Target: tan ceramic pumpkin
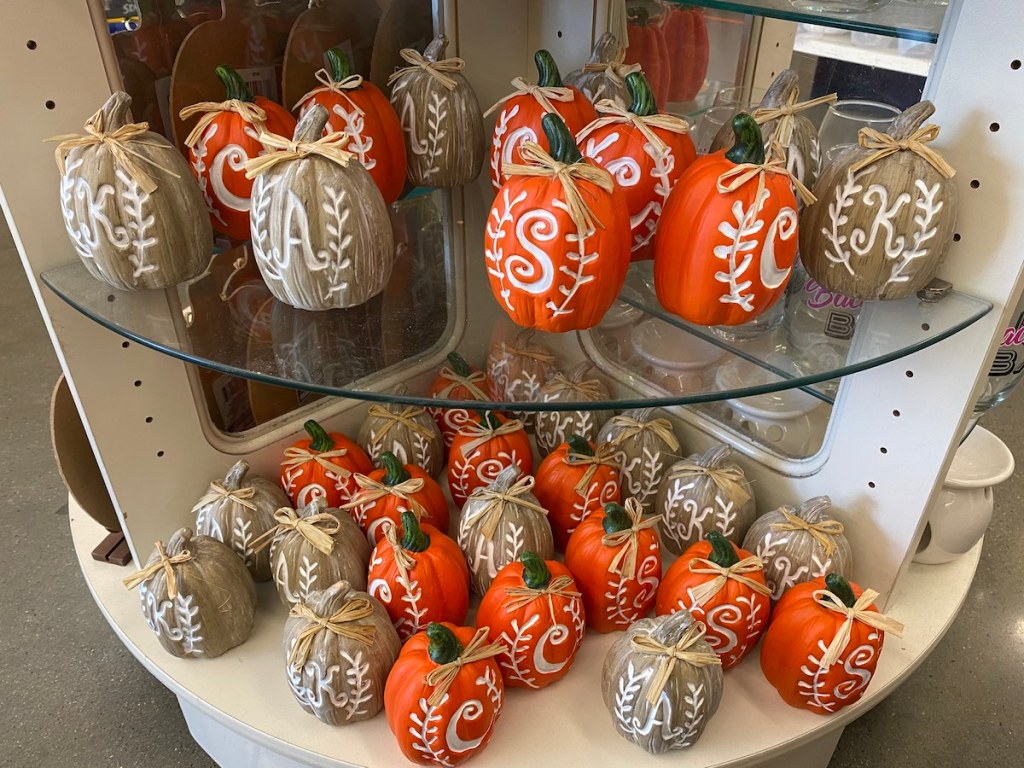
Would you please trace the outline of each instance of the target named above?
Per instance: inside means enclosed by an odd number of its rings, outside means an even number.
[[[496,401],[513,402],[540,402],[543,386],[555,370],[555,357],[551,350],[535,339],[535,331],[525,330],[518,333],[511,342],[500,341],[492,345],[487,360],[487,380],[491,395]],[[516,416],[531,430],[535,425],[537,413],[531,412],[516,412]]]
[[[358,434],[357,441],[364,448],[376,467],[381,467],[380,456],[387,451],[393,453],[402,464],[414,464],[433,476],[438,476],[444,467],[445,453],[443,438],[434,420],[423,407],[405,405],[397,403],[372,404]]]
[[[574,434],[591,441],[596,440],[599,431],[615,411],[601,410],[582,410],[578,411],[546,411],[536,414],[535,435],[539,454],[543,458]],[[542,401],[547,403],[564,402],[597,402],[610,400],[609,388],[602,380],[590,375],[594,365],[588,361],[577,366],[568,375],[555,371],[541,389]]]
[[[658,490],[664,476],[681,449],[670,420],[658,415],[658,410],[651,408],[630,409],[610,419],[601,430],[597,440],[598,444],[609,443],[615,447],[614,458],[618,465],[623,497],[632,497],[640,501],[646,515],[655,511]]]
[[[565,85],[576,87],[593,104],[605,99],[609,99],[620,105],[623,109],[628,108],[631,98],[625,83],[625,77],[632,72],[641,70],[638,64],[624,64],[625,54],[625,47],[611,32],[605,32],[594,45],[589,59],[582,69],[574,71],[564,78]]]

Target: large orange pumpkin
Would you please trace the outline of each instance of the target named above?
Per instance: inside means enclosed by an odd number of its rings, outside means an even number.
[[[625,629],[638,620],[645,617],[654,604],[662,569],[659,541],[655,527],[659,518],[642,519],[642,508],[636,499],[629,498],[625,507],[610,502],[602,514],[592,514],[580,523],[570,538],[565,554],[565,563],[575,578],[584,601],[588,625],[602,633]]]
[[[709,63],[709,44],[703,9],[690,7],[676,7],[669,12],[664,25],[664,35],[669,56],[670,83],[667,98],[672,102],[684,102],[694,100],[703,86]]]
[[[485,644],[486,630],[432,622],[425,631],[412,636],[404,646],[387,679],[384,695],[387,722],[402,752],[410,761],[425,765],[453,766],[463,762],[486,747],[503,706],[504,687],[498,666],[494,658],[501,650],[497,645]]]
[[[886,631],[902,636],[902,625],[879,613],[871,603],[879,594],[871,590],[864,590],[837,574],[831,573],[826,576],[791,587],[778,602],[761,647],[761,665],[765,676],[789,705],[821,714],[831,714],[859,700],[869,685],[875,671]],[[849,621],[849,641],[844,645],[836,641],[841,629]]]
[[[373,468],[369,458],[361,447],[341,433],[327,432],[315,420],[309,420],[303,426],[310,438],[301,440],[285,450],[285,459],[281,465],[281,484],[295,508],[306,507],[313,498],[323,497],[331,508],[340,507],[350,502],[359,489],[354,477],[355,473],[369,474]]]
[[[625,281],[630,259],[630,219],[626,198],[607,172],[585,161],[562,119],[550,113],[541,120],[551,148],[550,156],[537,144],[530,142],[521,150],[531,165],[514,167],[512,177],[503,185],[491,209],[485,233],[485,261],[492,291],[500,307],[519,325],[557,333],[594,327],[615,301]]]
[[[487,375],[478,368],[470,366],[463,357],[456,352],[451,352],[447,357],[449,365],[442,368],[429,389],[430,396],[450,400],[484,401],[489,400]],[[459,429],[474,420],[468,408],[452,408],[432,407],[427,409],[434,418],[442,434],[445,447],[450,448]]]
[[[489,485],[503,468],[515,464],[526,474],[533,474],[532,445],[521,421],[508,419],[492,412],[479,413],[472,422],[462,427],[454,439],[449,453],[448,476],[449,490],[456,505],[460,508],[474,491]]]
[[[215,230],[235,240],[245,241],[250,239],[250,199],[254,181],[245,176],[245,163],[266,152],[258,137],[264,132],[291,137],[297,122],[285,108],[261,96],[254,97],[248,85],[235,70],[225,66],[218,66],[215,73],[226,89],[227,101],[218,104],[200,103],[181,110],[182,120],[197,114],[201,117],[185,140],[190,164],[210,213],[211,223]]]
[[[354,154],[369,172],[388,206],[399,198],[404,188],[407,172],[407,161],[404,136],[399,119],[389,100],[377,86],[352,72],[348,57],[339,48],[332,48],[325,54],[331,71],[321,70],[316,74],[321,86],[307,93],[296,106],[300,117],[318,104],[326,108],[330,116],[324,133],[342,132],[350,137],[345,149]]]
[[[671,58],[662,24],[663,18],[650,15],[648,10],[643,5],[629,8],[627,25],[628,43],[625,60],[626,64],[638,64],[650,82],[658,108],[663,110],[668,100],[671,77]]]
[[[688,133],[689,124],[680,118],[658,114],[651,88],[642,73],[631,73],[625,80],[632,99],[628,111],[613,103],[601,102],[597,107],[601,117],[582,131],[577,138],[584,156],[609,171],[618,186],[624,190],[630,215],[632,234],[632,261],[654,257],[652,244],[664,206],[680,177],[696,158],[696,149]]]
[[[556,561],[545,561],[532,552],[525,552],[518,562],[508,564],[500,570],[481,601],[477,615],[477,626],[487,628],[489,640],[503,645],[504,649],[497,659],[507,686],[541,689],[563,678],[572,666],[585,634],[585,609],[570,570]]]
[[[706,628],[705,639],[721,660],[724,670],[737,664],[754,648],[767,627],[771,608],[770,599],[771,590],[766,586],[761,559],[730,542],[720,532],[712,531],[705,539],[690,546],[668,569],[657,592],[656,613],[661,616],[687,609],[696,620],[705,622]]]
[[[431,621],[446,621],[461,622],[467,614],[469,597],[469,573],[462,553],[456,542],[429,524],[420,525],[412,512],[403,512],[401,516],[401,536],[397,525],[384,525],[384,537],[378,542],[371,555],[367,581],[369,593],[384,605],[401,639],[405,639],[425,628]]]
[[[597,117],[593,105],[576,87],[564,86],[556,62],[547,50],[538,50],[534,58],[539,74],[537,86],[530,85],[521,78],[515,78],[512,83],[516,90],[489,109],[486,115],[499,111],[491,141],[490,172],[493,189],[498,191],[508,178],[503,169],[504,164],[523,162],[519,151],[524,142],[531,141],[540,144],[546,151],[549,147],[542,126],[542,118],[553,111],[561,117],[573,136]]]
[[[752,117],[742,113],[732,120],[737,143],[731,148],[695,160],[676,185],[663,212],[655,242],[655,287],[660,304],[667,310],[692,323],[703,325],[741,325],[754,319],[784,295],[798,248],[797,205],[792,186],[792,179],[781,157],[766,161],[760,129]]]
[[[572,435],[543,460],[538,468],[534,492],[543,507],[548,510],[548,520],[551,525],[556,547],[559,551],[564,551],[573,532],[582,521],[592,513],[601,512],[609,502],[622,502],[619,473],[614,456],[614,448],[606,444],[596,451],[593,443],[578,435]]]

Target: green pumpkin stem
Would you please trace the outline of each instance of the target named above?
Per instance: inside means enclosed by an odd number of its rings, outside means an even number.
[[[310,447],[313,451],[322,452],[328,451],[334,449],[334,442],[326,430],[317,422],[311,419],[304,423],[304,428],[312,441]]]
[[[415,553],[419,553],[428,549],[430,545],[430,537],[421,528],[415,514],[409,511],[401,512],[401,521],[403,532],[401,543],[402,548]]]
[[[566,442],[569,448],[568,453],[571,455],[575,455],[592,457],[594,452],[589,443],[585,438],[576,434],[568,436]]]
[[[473,373],[466,360],[457,352],[453,351],[447,355],[447,359],[452,368],[453,372],[457,375],[464,378],[468,377]]]
[[[551,157],[558,162],[569,164],[582,162],[583,157],[565,123],[559,115],[554,113],[546,113],[542,119],[542,126],[549,144]]]
[[[605,533],[609,535],[628,529],[633,525],[632,521],[629,515],[622,506],[614,502],[609,502],[605,507],[605,515],[602,521],[602,526]]]
[[[548,586],[551,578],[551,574],[543,559],[533,552],[526,551],[519,558],[524,566],[522,577],[525,585],[531,589],[542,589]]]
[[[852,608],[856,601],[856,597],[848,581],[841,575],[833,572],[826,575],[825,580],[826,586],[831,593],[841,600],[846,607]]]
[[[347,56],[340,48],[334,47],[327,50],[325,54],[328,64],[331,80],[336,83],[343,81],[352,74],[351,65]]]
[[[428,638],[428,655],[435,664],[442,665],[456,660],[463,651],[463,646],[456,637],[453,632],[442,624],[435,622],[430,622],[425,631]]]
[[[735,143],[726,153],[725,157],[735,164],[751,163],[759,165],[765,163],[765,153],[763,137],[759,126],[751,115],[744,113],[739,113],[731,120],[731,126],[735,136]]]
[[[739,558],[732,543],[727,539],[719,531],[711,531],[705,537],[712,549],[708,559],[717,565],[724,568],[728,568],[739,562]]]
[[[542,87],[563,87],[563,82],[557,64],[549,51],[542,49],[536,52],[534,58],[539,77],[538,85]]]
[[[482,425],[490,429],[496,429],[502,425],[493,412],[481,409],[477,409],[476,412]]]
[[[398,458],[391,451],[385,451],[379,456],[381,464],[385,470],[385,474],[383,478],[383,483],[388,486],[393,486],[398,485],[410,479],[410,475]]]
[[[216,66],[215,72],[217,77],[225,88],[226,95],[228,100],[237,100],[250,103],[254,103],[254,97],[250,87],[234,68],[224,65]]]
[[[650,116],[658,114],[655,98],[649,83],[644,75],[640,72],[634,72],[626,76],[626,85],[632,100],[628,110],[639,116]]]

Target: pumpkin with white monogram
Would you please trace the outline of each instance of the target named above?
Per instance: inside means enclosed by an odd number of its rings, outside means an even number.
[[[240,556],[256,581],[267,581],[272,578],[269,551],[255,552],[254,541],[277,525],[273,515],[278,509],[289,506],[289,500],[277,483],[250,472],[249,463],[239,459],[222,479],[212,481],[207,492],[192,509],[195,515],[196,533],[212,537],[226,544]]]
[[[448,365],[441,368],[429,391],[430,397],[450,400],[485,401],[490,399],[486,374],[480,369],[470,365],[458,352],[453,351],[447,355]],[[468,408],[444,407],[428,407],[428,411],[435,420],[444,440],[445,447],[449,449],[459,430],[475,419]]]
[[[884,134],[866,127],[860,130],[859,145],[842,150],[823,171],[813,191],[819,202],[805,209],[800,226],[800,250],[807,273],[825,288],[857,300],[900,299],[911,296],[929,283],[946,256],[954,234],[958,202],[954,170],[929,144],[939,136],[939,126],[922,124],[935,112],[932,103],[924,100],[898,115]]]
[[[253,581],[241,558],[222,542],[207,536],[196,536],[191,529],[181,528],[169,539],[166,546],[158,542],[145,567],[123,581],[130,588],[138,587],[144,616],[147,624],[167,652],[182,658],[213,658],[244,642],[250,635],[255,617],[256,595]]]
[[[847,579],[852,578],[853,562],[851,547],[844,533],[844,526],[830,515],[831,501],[827,495],[809,499],[796,508],[783,506],[756,519],[749,529],[741,545],[743,549],[751,551],[764,561],[764,573],[767,585],[772,589],[772,599],[778,601],[790,587],[820,578],[834,572]]]
[[[581,69],[572,72],[564,78],[565,85],[577,88],[593,105],[606,98],[626,108],[631,100],[625,81],[627,75],[640,70],[639,64],[624,64],[626,49],[622,42],[612,33],[605,31],[594,45],[588,61]]]
[[[384,607],[367,593],[355,590],[347,581],[341,580],[324,589],[311,592],[304,601],[293,606],[284,627],[284,649],[289,687],[302,708],[328,725],[345,725],[373,718],[384,707],[384,690],[387,677],[401,650],[401,642]]]
[[[364,447],[375,466],[380,466],[380,457],[385,452],[391,452],[403,463],[413,464],[420,467],[431,476],[437,476],[442,471],[445,461],[445,450],[442,436],[436,424],[425,408],[394,403],[371,405],[359,431],[357,441]]]
[[[618,467],[623,496],[638,499],[647,515],[655,510],[657,493],[666,472],[680,449],[680,444],[670,420],[658,416],[658,411],[652,407],[628,410],[610,419],[601,430],[596,441],[599,445],[607,443],[614,447],[613,457]]]
[[[130,122],[131,97],[119,90],[85,123],[86,136],[58,136],[57,162],[61,175],[59,190],[61,208],[66,230],[77,255],[93,277],[122,290],[170,288],[204,272],[212,252],[213,236],[203,200],[180,153],[164,137],[149,131],[147,124]]]
[[[740,543],[757,515],[753,490],[742,469],[734,463],[728,463],[733,450],[723,444],[718,444],[702,455],[694,454],[672,465],[659,487],[655,508],[663,517],[660,531],[662,542],[667,549],[675,554],[681,554],[712,531],[717,531],[732,543]]]
[[[540,402],[543,386],[555,370],[555,356],[548,347],[535,339],[535,331],[523,330],[510,342],[501,341],[491,346],[487,361],[487,382],[491,395],[496,401],[511,402]],[[530,429],[534,426],[537,414],[529,411],[514,414]]]
[[[595,440],[601,427],[615,414],[612,410],[580,410],[576,411],[544,411],[536,414],[535,436],[540,457],[545,457],[574,434],[591,441]],[[557,371],[546,381],[541,391],[543,403],[566,402],[597,402],[610,400],[609,387],[600,379],[589,375],[594,365],[588,361],[580,364],[567,375]]]
[[[263,135],[264,144],[277,150],[247,163],[247,175],[256,177],[252,192],[251,230],[253,255],[270,292],[280,301],[300,309],[320,310],[358,306],[381,292],[389,280],[394,259],[393,232],[385,203],[367,170],[345,148],[345,138],[339,134],[322,137],[329,113],[319,104],[305,113],[295,130],[294,140],[274,135]]]

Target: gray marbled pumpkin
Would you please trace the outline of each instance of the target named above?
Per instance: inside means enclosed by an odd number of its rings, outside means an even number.
[[[535,434],[538,451],[541,457],[545,457],[574,434],[579,435],[590,441],[596,440],[599,431],[614,414],[612,410],[583,410],[579,411],[547,411],[536,414]],[[586,360],[566,375],[556,371],[548,378],[541,390],[541,400],[546,403],[565,402],[596,402],[611,399],[608,387],[602,380],[588,375],[593,368],[593,364]]]
[[[402,464],[413,464],[435,477],[441,473],[445,463],[445,453],[443,437],[434,420],[425,408],[394,403],[371,405],[358,433],[357,441],[366,450],[375,467],[380,467],[380,455],[388,450],[395,455]]]
[[[634,65],[624,65],[625,49],[622,43],[610,32],[605,32],[594,45],[588,62],[582,69],[571,72],[564,79],[564,85],[577,87],[590,102],[596,104],[599,100],[610,99],[625,109],[629,106],[632,100],[625,82],[625,74],[639,68]]]
[[[386,205],[369,172],[352,156],[345,166],[313,153],[305,157],[283,161],[257,176],[252,189],[250,219],[253,255],[270,292],[280,301],[300,309],[321,310],[359,306],[383,290],[390,277],[395,254],[393,234]],[[308,143],[321,139],[329,112],[318,104],[304,115],[296,127],[294,141]]]
[[[619,469],[623,498],[633,497],[640,501],[646,515],[656,510],[656,499],[662,479],[680,449],[671,421],[658,416],[658,410],[650,408],[628,410],[610,419],[602,428],[598,436],[598,443],[610,443],[616,447],[614,457]]]
[[[60,203],[67,233],[80,259],[93,276],[114,287],[125,290],[170,288],[204,272],[213,249],[213,234],[203,198],[181,153],[162,136],[146,130],[121,141],[128,158],[157,185],[150,192],[117,160],[106,145],[97,143],[69,148],[65,157],[60,184]],[[89,120],[87,127],[109,135],[130,126],[131,97],[120,91],[112,94],[100,111]]]

